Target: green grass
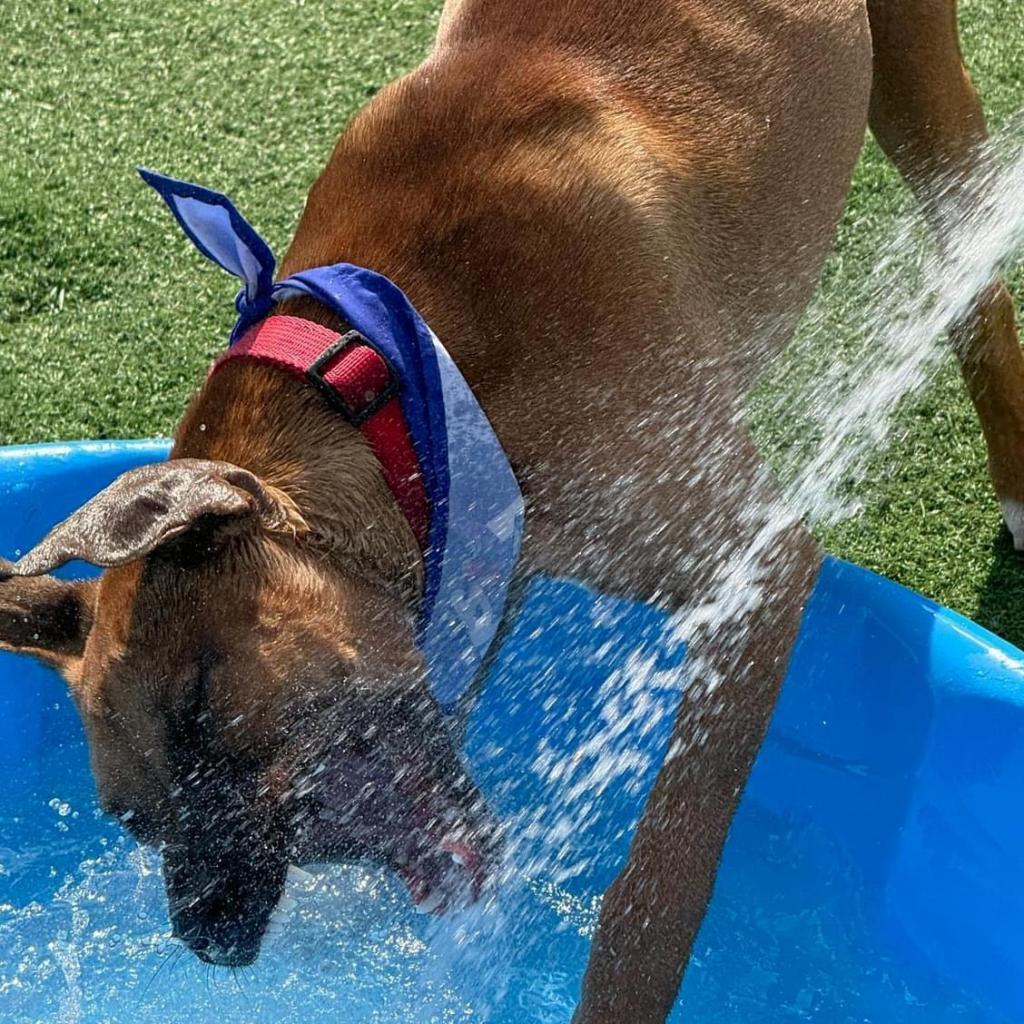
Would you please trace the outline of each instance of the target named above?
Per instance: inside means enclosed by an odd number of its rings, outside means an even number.
[[[194,254],[155,197],[134,177],[140,163],[224,189],[240,203],[279,253],[283,250],[310,185],[346,120],[375,90],[424,55],[437,23],[439,0],[341,0],[328,4],[288,0],[75,0],[8,0],[4,7],[0,64],[0,349],[0,442],[167,434],[225,338],[232,320],[233,283]],[[874,465],[865,514],[824,532],[829,549],[910,585],[1024,645],[1024,565],[1011,551],[988,487],[979,429],[952,366],[946,367],[933,387],[902,411],[896,440]],[[995,129],[1024,104],[1024,5],[1015,0],[960,0],[965,53]],[[823,280],[820,302],[838,301],[862,275],[906,200],[899,180],[870,143],[858,168],[846,216]],[[1024,298],[1024,281],[1013,280],[1016,296]]]

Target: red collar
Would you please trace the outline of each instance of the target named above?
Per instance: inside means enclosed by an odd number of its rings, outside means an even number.
[[[362,434],[379,462],[386,481],[423,550],[428,542],[429,508],[419,463],[398,395],[401,384],[389,362],[356,330],[343,335],[321,325],[295,316],[273,315],[252,326],[212,365],[211,375],[232,360],[245,359],[288,371],[315,386],[331,406]]]

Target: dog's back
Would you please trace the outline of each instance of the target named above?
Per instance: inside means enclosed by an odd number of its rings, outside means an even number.
[[[423,66],[379,94],[347,130],[314,191],[284,268],[285,272],[343,257],[389,272],[415,298],[470,379],[493,405],[496,364],[515,369],[519,395],[539,344],[579,375],[572,352],[584,345],[602,387],[624,336],[633,354],[655,336],[673,349],[682,341],[690,357],[724,354],[770,309],[777,328],[764,341],[776,345],[804,303],[832,237],[866,125],[871,57],[863,0],[805,0],[752,5],[744,2],[588,2],[511,4],[464,0],[445,9],[438,44]],[[762,348],[742,353],[729,363],[761,362]],[[681,370],[665,386],[678,395]],[[577,391],[586,392],[588,381],[576,375]]]
[[[621,531],[662,533],[666,513],[698,529],[704,517],[728,515],[713,482],[665,493],[665,508],[626,523],[601,474],[580,471],[597,463],[614,472],[661,472],[652,417],[671,424],[681,450],[707,450],[706,431],[725,439],[737,397],[787,335],[809,295],[833,234],[866,124],[871,62],[865,10],[860,0],[822,0],[752,5],[740,2],[548,3],[502,4],[472,0],[447,8],[437,46],[421,67],[378,94],[347,129],[312,193],[282,273],[344,259],[379,269],[401,284],[440,336],[477,392],[539,511],[530,521],[541,563],[564,566],[564,549],[593,551],[593,545],[567,536],[559,509],[570,500],[615,548],[629,546]]]

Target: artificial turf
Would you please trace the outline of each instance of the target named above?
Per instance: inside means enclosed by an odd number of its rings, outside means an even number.
[[[235,285],[194,253],[155,196],[134,176],[136,163],[208,184],[231,194],[279,253],[283,251],[310,185],[346,120],[376,89],[423,57],[436,27],[440,0],[340,0],[328,4],[293,0],[74,0],[6,0],[0,23],[0,351],[0,443],[84,437],[130,437],[168,433],[231,326]],[[949,359],[933,385],[902,407],[893,441],[873,462],[862,515],[821,531],[827,548],[918,589],[1024,646],[1024,562],[1014,554],[989,490],[981,433]],[[870,141],[857,169],[851,197],[817,301],[828,309],[864,277],[907,199],[896,175]],[[1018,0],[960,0],[964,53],[994,129],[1002,128],[1024,103],[1024,5]],[[1017,299],[1024,299],[1024,277],[1010,280]],[[774,425],[763,426],[769,448]]]

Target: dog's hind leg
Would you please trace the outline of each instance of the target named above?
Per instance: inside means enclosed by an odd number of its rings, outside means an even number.
[[[869,124],[877,140],[908,183],[928,216],[941,244],[946,243],[964,214],[982,199],[989,163],[985,149],[988,137],[980,103],[962,59],[958,37],[955,0],[867,0],[875,59]],[[987,444],[990,475],[1016,547],[1024,550],[1024,360],[1017,337],[1012,300],[1004,284],[996,279],[981,291],[972,309],[950,332],[969,395],[975,405]]]

